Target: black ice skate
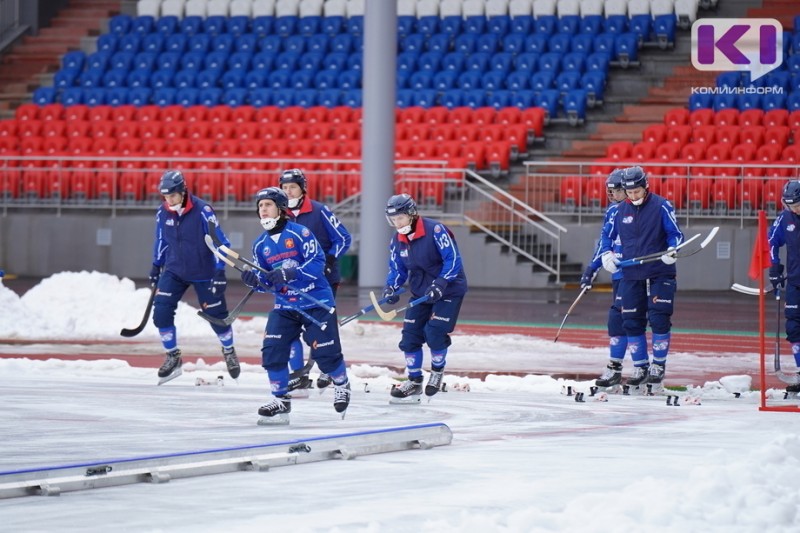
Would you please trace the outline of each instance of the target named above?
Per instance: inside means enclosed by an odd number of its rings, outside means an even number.
[[[333,405],[336,412],[341,414],[343,420],[350,402],[351,392],[349,381],[343,385],[334,385],[334,400]]]
[[[665,373],[665,366],[661,364],[654,364],[650,366],[648,376],[647,383],[656,385],[660,385],[663,381]]]
[[[595,386],[602,388],[609,388],[614,387],[620,384],[622,380],[622,364],[613,360],[607,366],[600,378],[595,381]]]
[[[258,425],[289,425],[289,414],[291,411],[291,396],[273,396],[269,402],[259,408],[258,413],[260,417],[258,421]]]
[[[442,389],[443,379],[443,370],[436,370],[432,369],[430,374],[429,379],[425,387],[425,396],[431,397],[438,393]]]
[[[797,384],[793,384],[787,385],[786,390],[787,394],[788,393],[797,395],[800,391],[800,383],[795,383]]]
[[[161,385],[170,381],[182,375],[182,366],[181,351],[176,348],[166,354],[166,359],[158,371],[159,380],[158,385]]]
[[[410,378],[400,385],[396,385],[392,388],[390,402],[392,404],[417,404],[421,402],[422,388],[422,376],[414,378]]]
[[[222,350],[223,358],[226,364],[230,376],[234,379],[238,378],[240,374],[240,366],[238,358],[234,347],[227,348],[223,347]]]
[[[634,367],[632,375],[627,379],[626,384],[632,387],[637,387],[642,384],[646,382],[649,376],[649,364],[644,366],[640,366]]]
[[[322,390],[329,386],[332,382],[332,380],[328,374],[321,373],[316,381],[316,385],[318,389]]]
[[[289,380],[288,384],[288,388],[289,392],[301,389],[308,389],[312,388],[312,383],[310,378],[307,374],[303,374]]]

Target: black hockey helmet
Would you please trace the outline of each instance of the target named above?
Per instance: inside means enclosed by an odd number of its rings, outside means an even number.
[[[298,184],[304,193],[307,191],[307,179],[302,170],[297,168],[289,169],[283,171],[279,179],[279,186],[288,183],[294,183]]]
[[[635,166],[621,169],[622,175],[622,187],[626,190],[636,189],[636,188],[641,187],[647,189],[648,185],[647,175],[643,169],[639,166]]]
[[[395,195],[389,198],[385,211],[386,216],[389,217],[401,214],[406,214],[413,217],[417,216],[417,206],[413,198],[408,193],[402,193],[404,194]]]
[[[609,193],[614,190],[620,190],[624,188],[623,186],[624,174],[623,169],[614,169],[609,175],[606,181],[606,186]]]
[[[787,182],[784,186],[782,193],[782,200],[785,205],[790,206],[800,203],[800,180],[792,180]]]
[[[288,197],[284,191],[278,187],[269,187],[259,190],[255,195],[257,211],[258,213],[258,206],[261,200],[268,199],[272,200],[281,212],[286,212],[288,208]]]

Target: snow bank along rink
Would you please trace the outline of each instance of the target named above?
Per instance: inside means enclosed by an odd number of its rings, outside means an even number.
[[[266,531],[271,529],[361,531],[765,531],[797,531],[800,442],[796,414],[758,412],[758,394],[746,391],[738,400],[723,387],[747,389],[758,368],[753,354],[725,358],[725,367],[736,370],[723,380],[693,383],[688,392],[702,403],[667,406],[664,398],[610,395],[606,403],[587,397],[583,404],[562,393],[566,384],[585,391],[590,383],[549,376],[571,367],[597,374],[606,360],[606,347],[589,349],[522,335],[455,335],[446,380],[449,390],[418,406],[389,406],[387,394],[402,361],[396,347],[399,336],[396,326],[362,322],[341,328],[354,394],[346,420],[337,419],[329,392],[294,401],[291,426],[276,429],[256,426],[256,410],[268,393],[265,374],[257,363],[263,319],[235,322],[238,352],[249,355],[237,384],[227,377],[212,330],[185,303],[178,311],[178,330],[185,353],[196,348],[201,358],[184,365],[184,376],[157,388],[155,370],[163,356],[152,324],[130,344],[118,336],[120,327],[131,327],[141,318],[148,291],[136,291],[132,282],[97,273],[63,274],[50,277],[20,298],[0,285],[0,372],[5,408],[0,415],[1,471],[163,453],[174,453],[444,421],[455,435],[451,446],[250,472],[68,493],[61,496],[0,500],[0,515],[8,531]],[[679,352],[669,361],[687,375],[715,362],[707,356]],[[6,343],[10,340],[45,339],[40,345]],[[224,374],[224,386],[195,384],[197,378],[213,383]],[[139,366],[126,358],[151,358],[153,365]],[[45,360],[26,357],[25,352],[49,356]]]

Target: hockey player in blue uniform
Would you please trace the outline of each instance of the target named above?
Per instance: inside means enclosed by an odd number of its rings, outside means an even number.
[[[785,184],[782,193],[782,200],[785,207],[779,214],[770,229],[768,239],[770,250],[771,265],[769,271],[769,278],[775,291],[779,291],[785,287],[784,309],[786,336],[791,346],[796,365],[800,369],[800,180],[791,180]],[[787,392],[800,392],[800,373],[798,373],[796,383],[789,384],[786,388]],[[784,276],[784,266],[780,261],[780,248],[786,246],[786,273]]]
[[[608,233],[601,236],[600,251],[604,268],[613,274],[619,271],[617,255],[613,248],[614,241],[618,238],[622,247],[622,258],[630,258],[665,251],[660,261],[650,262],[624,268],[618,291],[622,296],[622,317],[630,354],[634,365],[634,372],[627,381],[627,385],[636,386],[648,383],[661,384],[664,378],[671,336],[671,317],[673,313],[676,288],[676,257],[674,249],[685,239],[676,220],[673,207],[668,200],[649,191],[647,176],[640,166],[623,169],[623,185],[628,199],[619,204],[616,214],[610,220],[611,224]],[[653,359],[650,365],[645,334],[648,321],[652,331],[652,345]]]
[[[451,343],[450,334],[455,328],[464,296],[468,289],[460,254],[452,234],[446,226],[437,221],[419,216],[415,201],[408,193],[389,197],[385,211],[388,222],[397,232],[390,241],[389,270],[383,295],[391,305],[399,301],[398,289],[408,280],[413,299],[428,295],[428,301],[406,310],[399,349],[404,352],[409,380],[391,390],[392,403],[419,403],[422,392],[422,382],[423,344],[427,344],[431,354],[431,373],[424,392],[429,397],[434,395],[441,389],[448,348]]]
[[[325,267],[324,274],[330,285],[335,298],[341,278],[339,270],[338,259],[348,252],[352,239],[346,228],[326,205],[307,197],[307,178],[301,170],[296,168],[283,171],[278,183],[289,199],[289,214],[293,216],[297,223],[309,229],[318,241],[325,255]],[[299,337],[293,341],[289,364],[290,372],[297,372],[304,367],[303,344]],[[306,373],[292,380],[290,389],[301,389],[311,387],[311,381]],[[331,384],[328,374],[322,373],[317,380],[317,387],[322,389]]]
[[[596,380],[595,385],[599,387],[609,387],[620,384],[621,380],[623,362],[627,347],[627,339],[623,325],[621,312],[622,308],[622,298],[619,292],[619,284],[622,277],[622,271],[612,274],[612,302],[609,308],[607,324],[609,338],[610,360],[602,376]],[[619,203],[626,199],[625,191],[622,185],[623,173],[621,169],[615,169],[608,177],[606,181],[607,193],[609,203],[601,230],[600,238],[592,258],[581,278],[580,283],[581,288],[591,289],[593,281],[598,271],[602,266],[601,244],[604,236],[610,232],[612,226],[611,222],[617,211]],[[618,259],[621,259],[621,246],[618,238],[614,243],[614,249]]]
[[[350,386],[341,347],[336,315],[299,296],[301,291],[326,304],[333,306],[334,300],[331,288],[324,275],[325,256],[317,240],[307,228],[288,219],[288,196],[278,186],[261,189],[256,195],[256,205],[264,232],[253,242],[253,261],[268,272],[249,270],[242,272],[242,280],[250,287],[265,293],[263,286],[275,289],[275,306],[269,314],[262,346],[262,364],[269,376],[272,396],[269,402],[259,409],[259,424],[287,424],[291,406],[288,363],[292,341],[296,339],[305,327],[305,336],[311,347],[311,356],[317,363],[321,371],[331,376],[334,386],[334,409],[343,416],[350,402]]]
[[[174,321],[175,312],[179,301],[189,287],[193,286],[204,312],[213,317],[223,319],[228,313],[225,296],[226,285],[225,264],[218,260],[205,244],[204,238],[209,230],[208,221],[217,223],[219,240],[230,244],[221,229],[211,206],[188,192],[184,176],[180,171],[170,170],[161,175],[159,190],[165,201],[157,210],[153,262],[149,278],[151,283],[157,286],[153,310],[153,323],[158,328],[162,343],[167,353],[165,361],[158,371],[160,384],[180,376],[182,362]],[[229,374],[235,379],[240,375],[240,367],[234,346],[233,332],[230,326],[224,327],[211,324],[212,328],[217,335],[222,346],[222,352]]]

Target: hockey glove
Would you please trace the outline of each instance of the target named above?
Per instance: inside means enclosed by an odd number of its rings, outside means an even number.
[[[224,269],[216,270],[216,271],[212,280],[212,288],[216,290],[224,291],[227,285],[227,281],[226,274]]]
[[[386,303],[392,305],[398,303],[400,299],[399,295],[395,294],[396,290],[392,287],[387,285],[383,291],[383,299],[385,299]]]
[[[778,290],[784,288],[786,279],[783,275],[784,269],[784,264],[772,264],[769,269],[769,280],[773,286],[773,290]]]
[[[266,273],[265,276],[268,282],[273,285],[284,285],[297,278],[297,270],[294,268],[287,268],[285,269],[275,269]]]
[[[160,278],[161,272],[161,267],[157,265],[153,264],[149,276],[149,280],[152,285],[157,285]]]
[[[255,271],[247,269],[249,270],[243,270],[241,274],[241,279],[248,287],[253,288],[258,288],[259,284],[259,279]]]
[[[426,294],[429,298],[428,303],[435,303],[441,299],[447,286],[447,281],[443,278],[436,278],[428,289]]]
[[[618,272],[619,270],[618,264],[619,262],[615,255],[613,251],[606,251],[602,256],[602,260],[603,268],[612,274]]]
[[[329,276],[332,272],[337,260],[336,256],[332,255],[326,255],[326,258],[324,272],[325,276]]]
[[[584,272],[580,280],[580,285],[581,289],[591,290],[593,282],[596,276],[597,272],[589,265]]]
[[[674,265],[677,260],[676,251],[675,247],[669,247],[666,253],[661,256],[661,260],[664,264],[669,265]]]

